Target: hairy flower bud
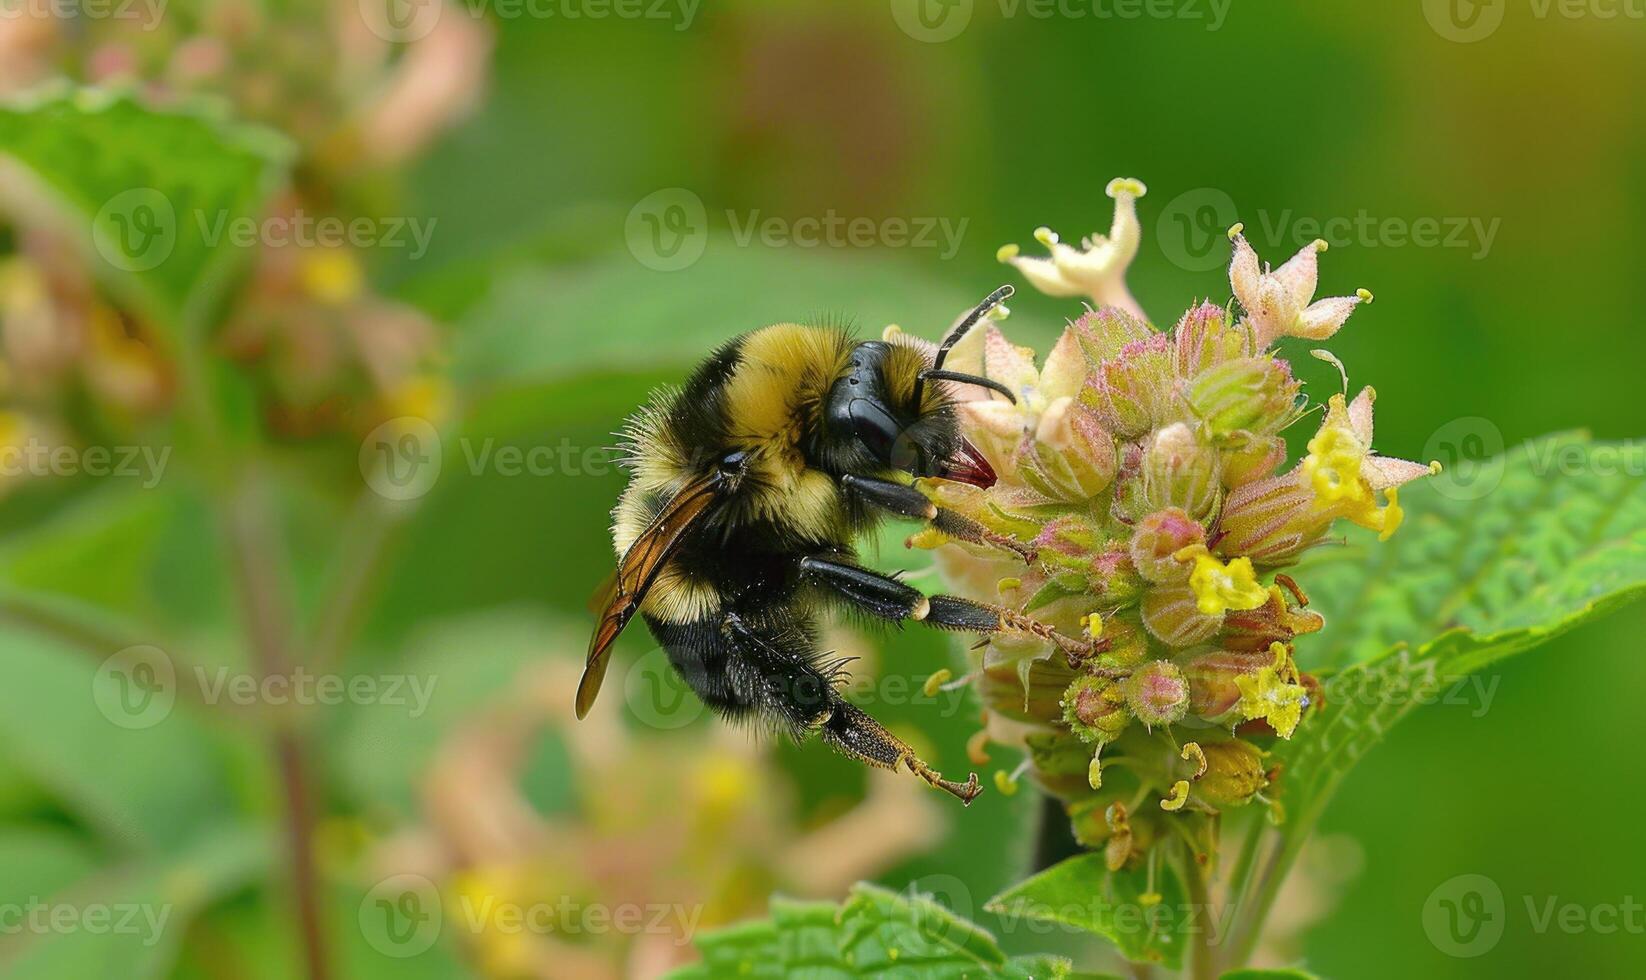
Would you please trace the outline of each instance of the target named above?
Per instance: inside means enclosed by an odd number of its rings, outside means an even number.
[[[1134,715],[1147,726],[1168,725],[1180,720],[1188,709],[1190,698],[1189,684],[1181,670],[1169,661],[1158,660],[1145,663],[1121,684],[1126,703]]]
[[[1097,410],[1106,428],[1123,439],[1135,439],[1147,433],[1155,426],[1178,414],[1173,372],[1170,340],[1166,335],[1156,333],[1143,340],[1127,344],[1114,357],[1099,364],[1088,377],[1082,398]]]
[[[1215,807],[1230,807],[1244,805],[1268,785],[1262,751],[1252,744],[1239,738],[1221,742],[1202,742],[1200,746],[1206,765],[1205,772],[1193,783],[1193,792],[1199,798]]]
[[[1228,360],[1248,354],[1251,337],[1247,332],[1231,326],[1227,310],[1210,303],[1204,303],[1186,312],[1173,331],[1175,368],[1179,378],[1193,378],[1209,368]]]
[[[1180,508],[1172,507],[1150,513],[1136,524],[1130,544],[1130,554],[1137,571],[1152,582],[1165,583],[1186,581],[1191,565],[1173,556],[1184,549],[1205,542],[1205,528]]]
[[[1109,678],[1084,675],[1075,680],[1066,690],[1063,699],[1064,720],[1082,740],[1089,743],[1104,744],[1117,738],[1131,722],[1132,715],[1127,706],[1127,699],[1117,683]]]
[[[1254,562],[1269,565],[1284,564],[1323,537],[1330,523],[1330,516],[1316,507],[1314,494],[1293,472],[1242,486],[1230,493],[1223,509],[1220,526],[1224,534],[1218,544],[1220,552],[1249,556]]]
[[[1188,648],[1207,641],[1218,632],[1223,622],[1223,615],[1209,615],[1200,610],[1196,594],[1186,583],[1163,585],[1151,589],[1144,597],[1141,606],[1143,621],[1149,632],[1162,642],[1176,648]]]
[[[1116,358],[1123,349],[1134,343],[1145,341],[1156,335],[1156,331],[1147,324],[1123,310],[1112,307],[1105,307],[1085,313],[1071,323],[1070,331],[1088,362],[1089,372],[1105,362]]]
[[[1196,521],[1205,521],[1215,514],[1221,498],[1218,453],[1186,424],[1175,423],[1157,431],[1142,455],[1136,476],[1125,481],[1119,491],[1117,505],[1124,512],[1140,518],[1148,513],[1169,508],[1180,508]]]
[[[1194,378],[1188,387],[1187,400],[1192,411],[1202,420],[1213,439],[1221,439],[1241,432],[1271,436],[1295,419],[1300,385],[1293,377],[1288,362],[1267,356],[1237,358],[1212,366]]]
[[[1221,723],[1238,718],[1237,708],[1241,697],[1241,691],[1236,681],[1238,677],[1253,675],[1273,662],[1272,654],[1265,650],[1242,652],[1217,650],[1195,657],[1183,666],[1190,688],[1190,710],[1197,716],[1211,722]]]
[[[1102,426],[1094,409],[1069,397],[1062,397],[1052,403],[1042,415],[1032,439],[1025,442],[1018,465],[1026,483],[1051,500],[1078,502],[1095,497],[1109,487],[1115,476],[1118,464],[1114,440]]]
[[[1248,433],[1238,433],[1225,439],[1221,447],[1221,475],[1224,486],[1234,489],[1271,476],[1286,459],[1287,448],[1285,438],[1278,436],[1261,436]]]

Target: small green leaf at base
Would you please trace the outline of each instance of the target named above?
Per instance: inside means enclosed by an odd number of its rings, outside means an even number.
[[[989,901],[985,908],[1010,922],[1027,919],[1057,923],[1105,937],[1130,961],[1160,963],[1174,969],[1180,967],[1190,931],[1208,924],[1200,921],[1209,910],[1195,909],[1187,902],[1182,884],[1174,872],[1166,868],[1157,869],[1151,886],[1147,869],[1109,872],[1101,854],[1086,854],[1071,858],[1030,878]]]
[[[843,904],[772,899],[770,920],[740,924],[699,937],[696,942],[703,962],[671,973],[670,980],[720,980],[727,977],[763,980],[847,980],[861,977],[951,980],[1102,980],[1094,975],[1074,973],[1068,960],[1051,956],[1008,957],[988,931],[927,898],[896,893],[873,885],[859,884]]]

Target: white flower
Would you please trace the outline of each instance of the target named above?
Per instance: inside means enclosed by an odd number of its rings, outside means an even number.
[[[1236,225],[1229,234],[1236,247],[1230,268],[1231,286],[1253,328],[1258,345],[1264,349],[1282,336],[1293,336],[1319,340],[1331,337],[1344,323],[1358,304],[1372,302],[1372,293],[1362,288],[1353,296],[1313,300],[1318,284],[1318,254],[1326,250],[1327,244],[1323,239],[1310,243],[1277,270],[1271,270],[1263,264]]]
[[[1000,261],[1013,265],[1041,292],[1054,297],[1087,296],[1097,306],[1117,306],[1146,319],[1125,283],[1125,273],[1140,248],[1142,230],[1136,212],[1136,200],[1146,194],[1146,185],[1134,179],[1118,178],[1108,184],[1106,193],[1116,201],[1113,222],[1108,236],[1093,234],[1082,239],[1078,250],[1062,242],[1056,233],[1045,227],[1036,230],[1035,237],[1051,252],[1048,257],[1022,257],[1016,244],[1004,245],[997,254]]]

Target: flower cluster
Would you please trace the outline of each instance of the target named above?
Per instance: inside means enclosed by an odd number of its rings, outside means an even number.
[[[1096,305],[1070,323],[1038,369],[1031,351],[1011,344],[994,324],[960,342],[947,366],[1006,383],[1017,398],[959,392],[963,429],[1000,477],[992,488],[922,480],[933,499],[1031,547],[1032,563],[926,532],[913,543],[933,548],[952,587],[1034,618],[1079,641],[1055,647],[1032,636],[1000,636],[983,648],[976,674],[987,720],[971,751],[982,765],[988,741],[1024,748],[1035,782],[1065,802],[1082,843],[1104,847],[1112,868],[1138,862],[1174,818],[1210,815],[1260,799],[1273,779],[1264,745],[1289,737],[1322,700],[1318,686],[1295,664],[1294,641],[1324,626],[1297,583],[1279,570],[1322,541],[1340,518],[1390,536],[1402,522],[1397,487],[1432,469],[1372,453],[1373,390],[1331,396],[1303,459],[1288,467],[1284,429],[1312,414],[1290,365],[1274,349],[1281,337],[1328,339],[1371,294],[1314,301],[1322,241],[1307,246],[1277,270],[1264,266],[1236,226],[1230,275],[1235,305],[1197,304],[1164,332],[1144,319],[1122,281],[1140,237],[1134,202],[1143,185],[1124,179],[1108,187],[1117,202],[1114,230],[1075,250],[1044,229],[1036,236],[1053,250],[1050,259],[1024,258],[1011,246],[1000,255],[1052,296],[1087,294]],[[1011,792],[1018,777],[999,773],[996,784]]]

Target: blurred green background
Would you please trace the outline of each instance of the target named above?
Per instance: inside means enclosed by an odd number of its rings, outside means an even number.
[[[476,20],[494,42],[471,107],[412,158],[338,179],[331,209],[434,222],[428,250],[362,249],[372,287],[438,323],[465,416],[445,436],[445,470],[413,514],[381,519],[391,538],[344,661],[351,672],[419,672],[439,679],[433,710],[416,720],[378,706],[329,713],[319,725],[322,860],[343,976],[509,974],[456,943],[398,962],[362,947],[355,913],[375,877],[358,865],[432,808],[419,780],[465,709],[505,694],[527,664],[581,659],[588,593],[611,565],[606,516],[623,482],[599,447],[653,385],[677,378],[714,341],[769,322],[838,313],[873,331],[890,322],[931,337],[985,291],[1017,277],[994,254],[1044,224],[1069,236],[1108,229],[1110,177],[1143,179],[1145,243],[1128,279],[1144,308],[1162,324],[1199,298],[1228,299],[1223,230],[1237,219],[1271,262],[1324,233],[1323,295],[1370,287],[1378,296],[1332,343],[1354,382],[1378,388],[1378,450],[1393,457],[1447,459],[1463,433],[1508,445],[1551,431],[1585,427],[1604,439],[1640,436],[1643,341],[1634,289],[1646,257],[1646,22],[1539,12],[1535,2],[1288,5],[1180,0],[1144,5],[960,3],[938,27],[904,29],[911,4],[704,1],[700,7],[645,3],[646,16],[566,16],[590,8],[570,0],[529,13],[498,4]],[[1527,903],[1624,904],[1646,879],[1646,843],[1636,831],[1646,789],[1628,752],[1638,739],[1646,610],[1631,609],[1488,673],[1488,696],[1420,711],[1354,774],[1324,820],[1334,868],[1357,870],[1295,899],[1284,915],[1313,923],[1299,949],[1324,977],[1626,975],[1646,960],[1640,932],[1536,930]],[[23,896],[85,878],[116,854],[95,814],[115,813],[197,845],[215,830],[199,814],[249,810],[260,846],[221,845],[237,856],[279,847],[273,769],[249,727],[177,713],[113,764],[95,713],[47,704],[48,679],[72,697],[98,660],[58,676],[43,649],[16,640],[19,675],[0,684],[0,792],[7,893]],[[210,659],[235,663],[234,608],[197,495],[111,494],[85,480],[17,489],[3,504],[7,588],[58,593],[162,624]],[[991,792],[965,813],[939,807],[929,832],[882,864],[876,879],[895,887],[922,880],[992,926],[980,904],[1024,870],[1034,801]],[[225,869],[213,884],[194,859],[192,885],[161,879],[209,907],[154,975],[290,976],[297,970],[283,886]],[[298,491],[282,499],[302,611],[313,612],[349,566],[329,548],[365,526],[344,491]],[[1436,887],[1463,872],[1490,876],[1506,895],[1506,931],[1484,956],[1450,958],[1425,936],[1422,908]],[[864,793],[865,773],[820,749],[782,747],[770,777],[796,782],[794,827],[823,827]],[[937,223],[934,245],[738,241],[750,221],[828,216]],[[522,796],[543,813],[600,825],[557,728],[526,741]],[[918,736],[939,768],[963,770],[974,711],[888,703],[875,713]],[[464,466],[463,445],[570,446],[584,464],[521,477]],[[877,640],[881,670],[918,680],[955,656],[943,640],[913,631]],[[1042,348],[1074,304],[1019,292],[1012,335]],[[619,685],[649,644],[638,629],[624,636],[601,708],[652,737]],[[662,270],[647,218],[684,201],[689,265]],[[274,469],[316,467],[358,490],[350,440],[324,464],[279,448]],[[617,849],[681,818],[667,803],[598,838]],[[299,42],[270,71],[295,88],[327,58]],[[85,79],[91,59],[83,49],[39,71]],[[713,743],[713,723],[699,718],[663,739]],[[1318,397],[1336,388],[1335,370],[1301,358]],[[1060,940],[1012,930],[1005,945],[1030,952]],[[1440,242],[1410,240],[1426,221],[1438,224]],[[327,142],[313,140],[304,159],[326,160]],[[353,0],[314,17],[349,18]],[[92,43],[71,31],[59,51]]]

